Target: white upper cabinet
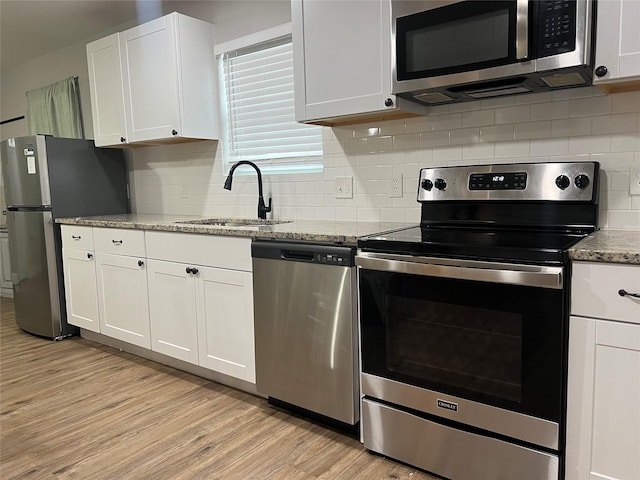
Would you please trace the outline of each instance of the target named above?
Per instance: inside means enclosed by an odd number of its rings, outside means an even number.
[[[389,0],[371,1],[347,0],[338,2],[322,0],[292,0],[292,24],[294,65],[295,113],[297,121],[330,125],[354,123],[371,120],[381,120],[426,113],[425,107],[402,100],[391,94],[392,67],[391,42],[391,17]]]
[[[126,142],[126,129],[119,41],[119,34],[117,33],[91,43],[87,45],[87,57],[95,144],[99,146],[108,145],[114,145]]]
[[[638,25],[640,18],[640,2],[636,0],[604,0],[597,3],[597,21],[595,70],[594,83],[611,92],[621,91],[633,89],[640,89],[640,29]]]
[[[217,100],[216,65],[213,51],[214,43],[214,30],[211,24],[176,13],[168,15],[88,44],[87,49],[95,141],[98,146],[144,143],[166,143],[182,141],[219,139],[219,116],[217,112]]]

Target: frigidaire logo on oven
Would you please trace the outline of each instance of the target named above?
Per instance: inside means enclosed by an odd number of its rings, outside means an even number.
[[[437,399],[437,405],[438,407],[458,412],[458,404],[439,399]]]

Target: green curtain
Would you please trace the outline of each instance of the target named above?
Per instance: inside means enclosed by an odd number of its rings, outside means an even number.
[[[26,92],[27,102],[27,117],[30,134],[49,134],[57,137],[72,138],[84,138],[78,81],[77,77],[72,77],[43,87]]]

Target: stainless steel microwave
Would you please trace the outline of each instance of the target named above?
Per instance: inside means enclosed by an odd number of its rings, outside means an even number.
[[[418,0],[392,0],[392,34],[394,58],[393,93],[407,99],[429,105],[480,99],[498,96],[591,85],[592,81],[594,17],[592,0],[466,0],[462,1]]]

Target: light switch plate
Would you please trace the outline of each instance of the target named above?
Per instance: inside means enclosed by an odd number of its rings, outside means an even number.
[[[630,195],[640,195],[640,165],[632,165],[630,169]]]
[[[340,176],[338,177],[334,177],[334,184],[335,198],[353,198],[353,176]]]

